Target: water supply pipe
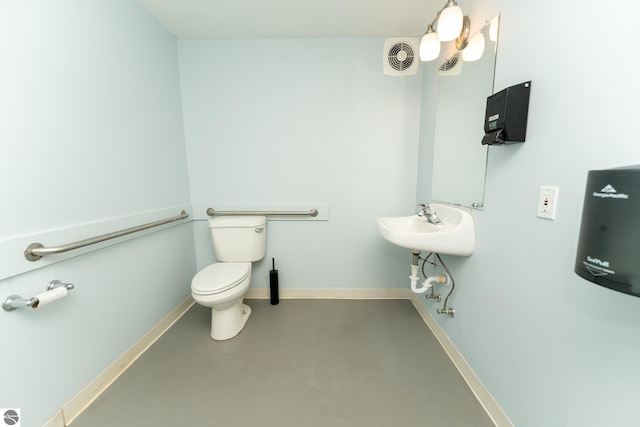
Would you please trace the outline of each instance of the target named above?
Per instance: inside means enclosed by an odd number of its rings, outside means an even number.
[[[440,282],[441,283],[447,285],[451,285],[451,289],[445,299],[442,309],[437,309],[437,314],[447,314],[455,318],[455,310],[447,305],[449,300],[455,289],[455,281],[448,268],[441,258],[439,254],[431,252],[423,261],[422,268],[422,274],[426,277],[424,269],[426,263],[428,262],[437,267],[439,262],[446,272],[444,276],[448,279],[444,282]],[[432,288],[432,293],[426,296],[427,299],[435,299],[438,301],[442,300],[440,294],[435,294],[431,283],[434,282],[433,278],[438,278],[435,281],[439,282],[438,276],[427,277],[425,281],[429,286],[425,289]],[[414,253],[413,264],[417,264],[419,254]],[[436,255],[434,261],[429,261],[432,255]],[[424,293],[426,290],[419,288],[420,293]],[[415,293],[414,287],[416,286],[412,286],[412,289]]]

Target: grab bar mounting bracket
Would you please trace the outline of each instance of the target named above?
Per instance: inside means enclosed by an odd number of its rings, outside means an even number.
[[[40,243],[36,242],[29,245],[25,248],[24,255],[27,260],[31,261],[35,261],[41,259],[42,257],[41,255],[37,255],[32,252],[34,248],[35,249],[44,248],[44,245]]]

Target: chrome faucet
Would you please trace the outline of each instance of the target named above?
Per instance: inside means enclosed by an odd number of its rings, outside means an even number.
[[[435,225],[441,225],[442,223],[440,219],[437,216],[436,212],[432,211],[431,207],[427,203],[415,205],[420,208],[420,212],[417,213],[418,216],[425,218],[427,222],[431,223]]]

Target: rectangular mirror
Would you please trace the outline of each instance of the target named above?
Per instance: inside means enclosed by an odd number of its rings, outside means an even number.
[[[471,36],[467,50],[479,39],[484,38],[484,51],[479,59],[472,61],[463,60],[463,52],[468,59],[468,52],[457,51],[450,55],[440,67],[438,76],[431,200],[481,209],[484,201],[484,188],[487,158],[487,146],[480,144],[484,133],[483,126],[487,96],[493,93],[494,72],[495,68],[499,27],[499,14],[482,28],[478,35]]]

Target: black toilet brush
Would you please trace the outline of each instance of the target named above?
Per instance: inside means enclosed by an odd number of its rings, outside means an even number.
[[[275,260],[276,259],[272,258],[272,265],[273,269],[270,272],[270,296],[272,305],[276,305],[279,303],[278,282],[278,270],[275,269]]]

